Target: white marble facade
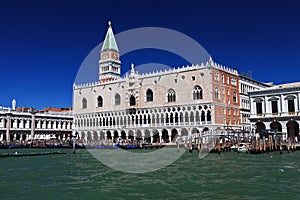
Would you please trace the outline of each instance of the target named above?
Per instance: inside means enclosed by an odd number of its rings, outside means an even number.
[[[72,113],[45,113],[27,112],[19,111],[12,109],[4,108],[0,108],[0,141],[28,140],[31,139],[48,139],[46,138],[68,139],[72,136],[73,122],[73,118]]]
[[[300,82],[293,83],[283,84],[263,89],[259,91],[250,92],[249,95],[250,95],[251,113],[250,120],[253,127],[254,127],[257,133],[264,129],[277,131],[283,133],[286,140],[289,137],[294,138],[292,137],[299,136],[300,110]]]
[[[250,117],[250,103],[249,92],[256,91],[272,86],[272,83],[263,83],[259,81],[257,81],[249,77],[243,75],[239,75],[239,82],[240,102],[240,106],[241,122],[242,130],[247,131],[251,131],[251,124],[249,119]]]
[[[239,109],[239,101],[234,99],[234,106],[232,101],[221,102],[219,95],[222,96],[221,92],[216,96],[216,92],[217,87],[223,88],[225,83],[220,80],[215,80],[214,73],[219,72],[232,80],[236,80],[234,87],[229,84],[225,86],[228,91],[228,98],[231,98],[230,90],[235,93],[238,92],[237,85],[237,71],[233,69],[221,66],[215,63],[211,59],[205,63],[177,68],[172,68],[164,71],[154,72],[146,74],[139,74],[135,70],[133,64],[130,72],[123,78],[120,77],[120,69],[121,65],[118,48],[110,26],[107,33],[100,53],[99,70],[99,82],[79,85],[74,84],[73,93],[74,134],[78,135],[86,144],[94,141],[112,139],[119,137],[126,139],[130,137],[144,139],[150,142],[173,142],[176,135],[189,135],[195,133],[199,133],[206,130],[221,130],[224,126],[224,120],[226,123],[226,114],[223,113],[223,109]],[[222,112],[219,111],[221,119],[216,120],[215,109],[222,110]],[[216,82],[214,87],[212,82]]]

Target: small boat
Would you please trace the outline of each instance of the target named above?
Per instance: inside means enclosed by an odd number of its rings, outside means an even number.
[[[238,150],[238,146],[236,145],[234,145],[230,147],[230,151],[232,152],[236,152]]]
[[[140,145],[133,145],[129,144],[127,145],[123,145],[117,144],[116,146],[122,149],[140,149],[141,148]]]
[[[246,143],[240,143],[238,148],[237,151],[240,152],[247,152],[249,149],[249,145]]]
[[[117,145],[107,145],[101,144],[103,145],[85,145],[84,147],[87,149],[116,149],[117,147]]]
[[[52,152],[42,152],[26,153],[17,153],[19,152],[10,153],[0,154],[0,157],[16,157],[31,156],[40,156],[44,155],[57,154],[66,154],[66,152],[54,151]]]

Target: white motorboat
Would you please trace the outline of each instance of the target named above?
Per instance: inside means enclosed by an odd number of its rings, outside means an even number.
[[[237,150],[239,152],[247,152],[249,149],[249,145],[246,143],[240,143]]]
[[[230,147],[230,151],[232,152],[236,152],[238,150],[238,146],[236,145],[234,145]]]

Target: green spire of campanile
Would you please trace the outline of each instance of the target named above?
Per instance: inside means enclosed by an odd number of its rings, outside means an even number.
[[[109,27],[104,41],[103,44],[101,51],[110,50],[116,51],[119,52],[115,38],[112,30],[111,24],[110,20],[108,23]]]
[[[108,25],[109,25],[103,45],[100,53],[99,68],[99,79],[100,83],[108,82],[111,81],[116,80],[120,78],[121,70],[120,71],[121,63],[119,59],[119,52],[115,38],[112,30],[111,23],[109,20]]]

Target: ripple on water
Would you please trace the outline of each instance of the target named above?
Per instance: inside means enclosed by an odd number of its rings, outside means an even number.
[[[0,165],[0,175],[1,179],[0,190],[0,199],[54,199],[58,198],[63,199],[281,199],[292,199],[298,192],[299,175],[300,167],[300,152],[280,155],[276,153],[257,155],[229,153],[210,154],[203,159],[199,159],[196,152],[183,154],[178,160],[166,167],[149,173],[131,174],[113,170],[102,164],[94,158],[85,150],[77,150],[76,154],[69,153],[65,155],[55,155],[40,157],[27,157],[2,159]]]

